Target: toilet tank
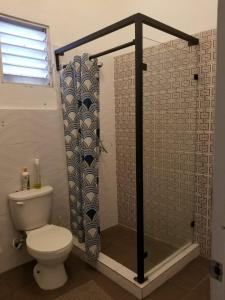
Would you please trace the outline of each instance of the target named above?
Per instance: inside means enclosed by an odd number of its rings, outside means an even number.
[[[41,227],[47,224],[50,218],[52,200],[52,196],[53,188],[50,186],[45,186],[38,189],[32,189],[24,191],[15,192],[8,195],[10,209],[12,218],[14,225],[17,230],[25,231],[30,230]]]

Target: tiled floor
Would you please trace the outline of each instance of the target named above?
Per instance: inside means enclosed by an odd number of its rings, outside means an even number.
[[[67,261],[67,270],[69,275],[69,279],[66,285],[62,288],[52,291],[41,291],[33,279],[32,272],[34,262],[29,263],[0,275],[0,300],[49,300],[54,299],[70,290],[83,284],[91,280],[93,280],[110,296],[115,300],[138,300],[133,296],[94,269],[74,256],[72,254]],[[198,258],[187,266],[185,269],[158,289],[145,299],[148,300],[209,300],[209,285],[208,262],[202,258]]]
[[[108,256],[135,272],[136,272],[136,232],[126,227],[119,225],[117,225],[101,232],[101,251]],[[148,251],[148,256],[145,260],[145,272],[149,271],[153,267],[155,266],[173,253],[178,249],[168,244],[158,240],[145,236],[145,250]]]

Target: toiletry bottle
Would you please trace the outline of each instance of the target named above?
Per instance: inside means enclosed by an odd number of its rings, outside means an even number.
[[[36,158],[34,162],[34,182],[33,187],[37,189],[40,188],[41,188],[41,183],[40,168],[40,163],[38,158]]]
[[[22,190],[26,190],[30,189],[30,178],[29,173],[26,167],[23,169],[23,171],[21,175],[22,186]]]

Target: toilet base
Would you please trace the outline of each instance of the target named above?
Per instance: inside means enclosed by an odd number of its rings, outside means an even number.
[[[67,281],[68,277],[66,273],[65,268],[63,262],[53,266],[45,265],[44,265],[40,263],[37,263],[34,268],[33,271],[33,275],[35,280],[41,289],[46,290],[50,290],[58,288],[64,285]]]

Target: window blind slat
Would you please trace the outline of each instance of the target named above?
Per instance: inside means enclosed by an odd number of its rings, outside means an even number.
[[[28,68],[16,66],[6,65],[8,64],[3,64],[3,72],[4,74],[13,75],[21,76],[32,77],[43,78],[47,78],[48,76],[48,71],[46,70],[37,69],[33,68]]]
[[[50,79],[46,78],[28,77],[24,76],[11,75],[5,74],[4,76],[4,80],[7,82],[20,83],[24,84],[28,84],[43,85],[41,86],[45,85],[45,86],[49,84],[49,80]]]
[[[8,23],[9,22],[0,21],[0,32],[10,34],[16,35],[22,37],[30,38],[39,41],[44,41],[46,37],[46,33],[42,31],[30,29],[25,27]]]
[[[46,42],[37,41],[21,37],[17,37],[15,36],[2,33],[0,33],[0,39],[1,43],[6,44],[12,45],[19,46],[26,48],[29,48],[37,50],[41,50],[41,51],[45,50],[46,46]]]
[[[1,47],[1,52],[6,54],[10,54],[19,56],[23,56],[38,59],[46,59],[47,57],[47,52],[45,51],[34,50],[21,47],[19,47],[11,45],[6,45],[2,44]]]
[[[3,64],[7,64],[19,66],[32,68],[45,69],[48,67],[48,64],[46,60],[36,60],[32,58],[27,58],[21,57],[5,54],[2,55],[2,60]]]

